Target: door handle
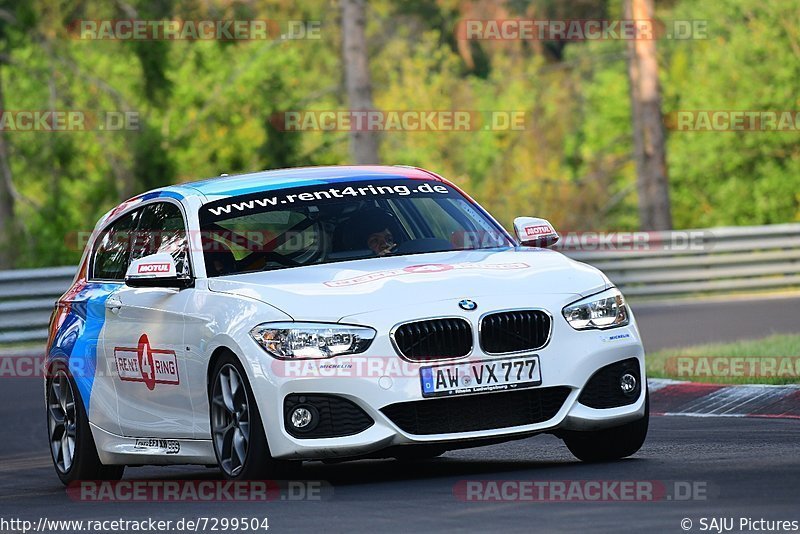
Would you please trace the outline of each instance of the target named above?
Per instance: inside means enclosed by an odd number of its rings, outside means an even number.
[[[106,301],[105,305],[106,309],[116,314],[119,312],[123,305],[122,301],[119,297],[115,296],[110,296]]]

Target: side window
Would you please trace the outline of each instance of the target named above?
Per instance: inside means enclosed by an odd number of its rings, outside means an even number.
[[[142,217],[137,234],[136,245],[133,249],[133,260],[157,253],[170,253],[176,261],[178,276],[190,276],[188,241],[187,231],[181,210],[174,204],[162,202],[145,206],[142,210]]]
[[[131,260],[131,251],[132,237],[139,221],[140,211],[135,211],[119,219],[102,234],[95,247],[92,265],[92,278],[106,280],[123,280]]]

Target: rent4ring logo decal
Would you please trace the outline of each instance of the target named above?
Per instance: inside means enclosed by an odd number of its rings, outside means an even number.
[[[474,262],[465,262],[467,263],[443,264],[428,264],[414,265],[398,269],[394,269],[375,272],[350,278],[327,281],[323,284],[329,287],[345,287],[372,282],[378,280],[395,277],[403,275],[418,274],[437,274],[445,271],[470,269],[481,270],[508,270],[525,269],[530,267],[528,264],[519,262],[513,263],[486,264]]]
[[[115,358],[118,375],[122,381],[137,382],[143,382],[149,390],[153,390],[157,384],[174,385],[180,384],[176,354],[175,351],[152,349],[148,336],[144,334],[140,339],[137,348],[127,348],[119,347],[115,348]]]
[[[280,194],[274,196],[266,192],[238,196],[233,199],[223,199],[204,206],[201,211],[201,227],[209,224],[230,218],[271,211],[284,211],[293,207],[297,209],[305,203],[311,203],[315,205],[342,202],[344,200],[361,200],[396,198],[410,196],[433,197],[450,197],[458,199],[460,195],[449,187],[439,182],[408,179],[397,180],[363,181],[346,182],[338,186],[334,183],[285,189],[280,190]]]

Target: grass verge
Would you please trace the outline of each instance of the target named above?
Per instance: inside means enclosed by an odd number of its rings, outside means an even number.
[[[699,382],[733,384],[770,384],[779,385],[800,383],[800,335],[772,335],[761,339],[741,341],[730,343],[709,344],[662,350],[647,354],[646,360],[648,378],[667,378]]]

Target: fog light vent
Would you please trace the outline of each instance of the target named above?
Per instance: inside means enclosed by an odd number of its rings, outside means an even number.
[[[293,437],[305,439],[313,439],[348,436],[357,434],[365,430],[374,424],[373,419],[358,406],[351,401],[338,396],[319,394],[290,394],[284,400],[284,427],[287,433]]]
[[[578,399],[580,403],[591,408],[604,409],[629,405],[634,403],[640,396],[644,385],[638,359],[630,358],[602,367],[588,381]]]

